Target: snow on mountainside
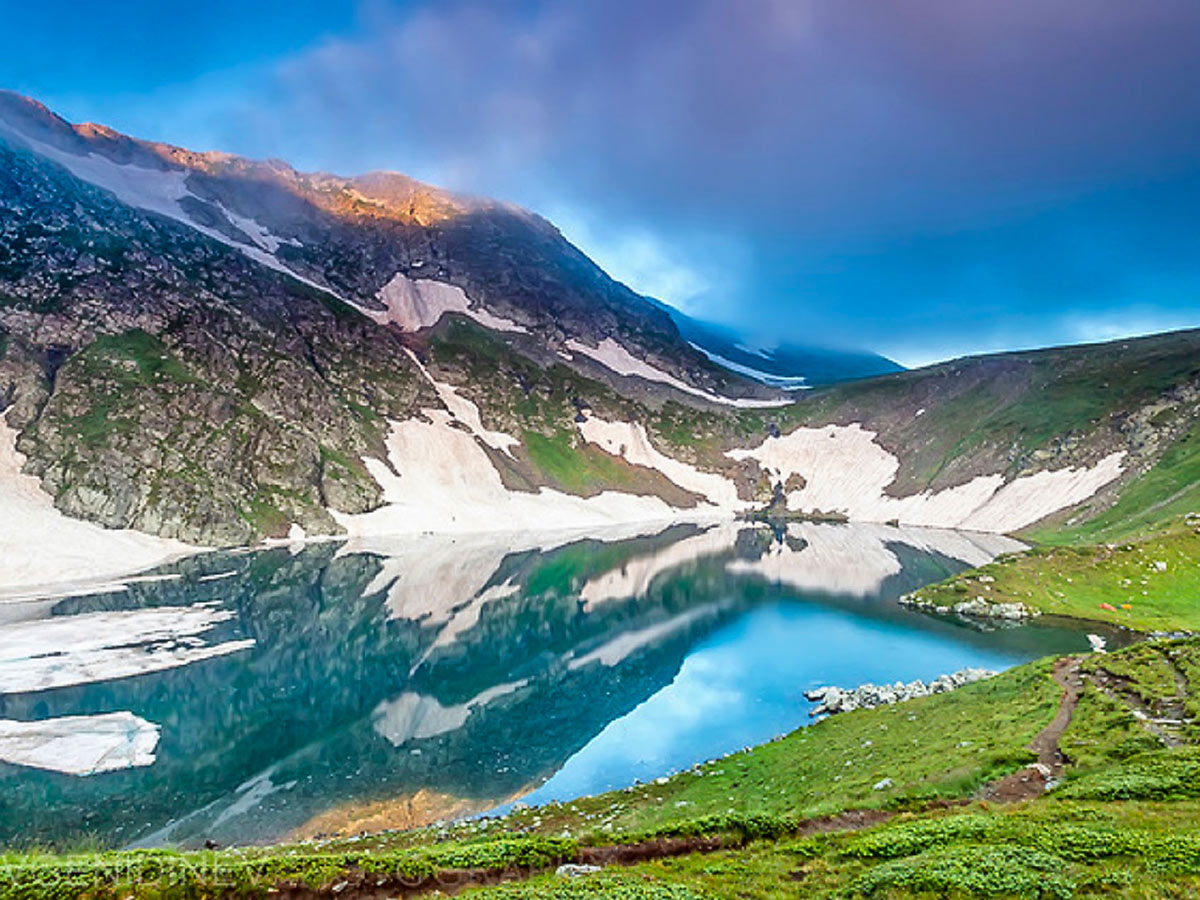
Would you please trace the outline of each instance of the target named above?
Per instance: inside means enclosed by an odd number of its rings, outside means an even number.
[[[30,561],[0,577],[0,588],[50,580],[64,560],[13,541],[71,550],[73,572],[107,559],[109,577],[192,547],[242,544],[268,537],[563,529],[679,519],[726,519],[753,512],[1008,532],[1049,520],[1096,516],[1153,469],[1200,415],[1200,333],[1188,332],[1108,345],[965,359],[909,373],[868,354],[752,354],[727,335],[711,336],[609,278],[543,219],[506,205],[450,194],[386,172],[354,178],[299,173],[287,166],[140,142],[98,126],[72,126],[30,101],[0,93],[0,409],[8,463],[0,472],[0,521],[20,521],[4,549]],[[709,356],[723,357],[772,388],[715,365]],[[799,377],[814,389],[784,394]],[[827,387],[824,379],[872,376]]]

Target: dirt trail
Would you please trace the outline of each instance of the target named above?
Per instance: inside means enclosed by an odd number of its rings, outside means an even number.
[[[1031,799],[1042,794],[1052,780],[1061,776],[1066,761],[1060,747],[1060,740],[1068,727],[1078,703],[1084,681],[1080,669],[1081,660],[1077,657],[1068,657],[1056,661],[1051,675],[1063,690],[1055,717],[1033,740],[1028,747],[1038,755],[1037,763],[989,784],[980,793],[980,797],[989,801],[1007,803]]]

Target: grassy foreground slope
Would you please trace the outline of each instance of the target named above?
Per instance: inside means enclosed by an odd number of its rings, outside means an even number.
[[[1037,547],[1025,553],[1001,557],[990,564],[916,591],[914,596],[938,606],[948,606],[980,595],[992,602],[1020,602],[1039,612],[1107,622],[1143,632],[1168,631],[1200,631],[1200,516],[1184,516],[1148,536],[1112,543]]]
[[[843,714],[756,749],[738,753],[653,784],[453,827],[272,848],[181,853],[165,851],[54,856],[33,854],[3,857],[0,897],[397,896],[467,887],[464,896],[668,898],[719,897],[1185,897],[1200,887],[1200,757],[1190,719],[1198,710],[1193,685],[1200,691],[1200,639],[1143,643],[1119,653],[1060,663],[1036,662],[954,692],[886,708]],[[554,872],[563,861],[603,865],[602,871],[571,880]],[[1043,794],[1033,760],[1050,760],[1060,785]]]

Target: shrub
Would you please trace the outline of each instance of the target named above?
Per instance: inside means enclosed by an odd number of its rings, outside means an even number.
[[[1061,858],[1039,851],[1015,847],[986,846],[939,848],[910,858],[885,863],[868,870],[853,883],[849,893],[869,896],[882,889],[896,888],[941,894],[955,892],[984,897],[1016,896],[1024,898],[1049,898],[1065,900],[1073,895],[1076,882],[1064,873],[1066,865]]]

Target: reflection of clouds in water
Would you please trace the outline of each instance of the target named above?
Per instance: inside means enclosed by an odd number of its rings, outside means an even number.
[[[79,692],[45,693],[52,717],[88,712],[98,698],[166,726],[147,790],[121,799],[99,830],[119,825],[130,838],[173,819],[177,825],[146,840],[250,841],[276,838],[324,813],[433,788],[451,796],[507,797],[557,772],[537,796],[571,796],[648,779],[789,730],[807,718],[799,692],[815,682],[840,684],[925,677],[968,665],[1003,665],[985,658],[995,641],[882,604],[793,602],[797,591],[766,585],[763,574],[730,570],[766,560],[846,593],[931,550],[965,562],[996,549],[981,536],[875,526],[793,523],[783,545],[769,529],[747,523],[667,524],[595,534],[435,537],[309,547],[295,559],[278,550],[262,554],[235,584],[224,559],[134,592],[58,607],[62,610],[238,594],[237,606],[198,606],[197,618],[224,617],[222,630],[175,639],[176,650],[206,649],[235,628],[260,640],[254,653],[210,663],[183,678],[144,676]],[[73,794],[30,799],[31,812],[109,806],[82,791],[96,779],[74,779]],[[178,786],[203,775],[214,787],[191,811],[176,809]],[[101,612],[112,623],[126,616],[177,617],[191,606]],[[34,699],[18,699],[13,718],[31,718]],[[17,625],[49,612],[40,606],[10,620]],[[173,694],[184,681],[218,690]],[[954,568],[916,563],[912,575]],[[291,616],[298,600],[317,615]],[[1043,644],[1013,660],[1056,650]],[[56,617],[78,626],[85,615]],[[280,772],[256,782],[254,772]],[[840,571],[867,582],[841,581]]]
[[[728,659],[721,659],[722,654],[701,652],[687,659],[674,681],[639,707],[636,715],[625,716],[609,724],[591,743],[604,746],[603,762],[606,767],[616,764],[648,762],[669,756],[682,737],[722,711],[743,705],[747,698],[738,686],[737,672],[727,668]],[[571,778],[570,767],[590,765],[586,748],[563,768],[567,778]]]

